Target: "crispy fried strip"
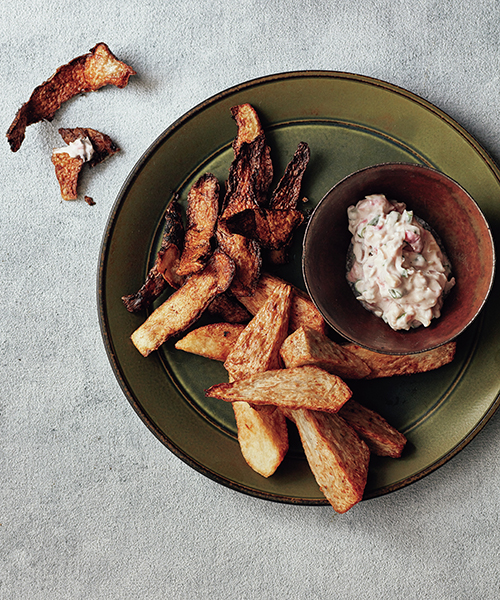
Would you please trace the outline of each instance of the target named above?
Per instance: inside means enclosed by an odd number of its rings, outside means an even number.
[[[305,324],[287,337],[282,346],[280,353],[286,367],[294,367],[308,365],[314,365],[338,376],[349,379],[361,379],[367,377],[371,372],[370,368],[356,355],[348,351],[345,347],[335,343],[324,334],[317,331]]]
[[[7,133],[7,137],[12,151],[16,152],[24,141],[26,127],[42,120],[52,120],[58,108],[66,101],[78,94],[94,91],[108,84],[122,88],[126,86],[130,76],[136,74],[133,69],[116,58],[105,43],[98,43],[89,53],[74,59],[70,62],[58,68],[56,72],[46,81],[35,89],[28,100],[18,111]]]
[[[212,253],[212,240],[214,236],[219,210],[219,182],[213,174],[207,173],[199,178],[189,191],[187,202],[187,224],[184,247],[177,273],[180,276],[188,276],[203,269]]]
[[[204,270],[191,276],[180,289],[175,292],[157,309],[150,316],[131,336],[132,341],[143,356],[147,356],[169,338],[181,332],[194,323],[216,295],[225,291],[229,286],[234,275],[234,265],[230,258],[220,251],[216,250]]]
[[[165,216],[164,230],[161,245],[154,264],[150,270],[142,287],[134,294],[121,297],[129,312],[137,312],[149,306],[169,285],[176,289],[182,285],[184,278],[177,275],[177,270],[183,245],[184,230],[182,220],[181,208],[175,197],[167,209]]]
[[[351,425],[351,426],[364,441],[373,453],[380,456],[388,456],[394,458],[400,457],[407,441],[405,436],[393,427],[379,414],[350,399],[340,410],[338,414]]]
[[[89,167],[93,167],[102,162],[107,158],[120,151],[120,148],[113,142],[109,136],[91,128],[59,128],[58,132],[61,136],[66,144],[70,144],[80,138],[85,137],[89,138],[92,144],[94,152],[93,156],[88,162]]]
[[[272,194],[269,204],[270,208],[274,210],[284,210],[297,209],[300,197],[303,177],[310,158],[310,153],[309,146],[304,142],[300,142],[291,160],[285,169],[285,173]],[[276,265],[285,264],[289,261],[290,253],[290,241],[278,249],[269,251],[268,255],[268,259],[271,263]]]
[[[269,209],[257,207],[250,209],[246,209],[232,215],[225,219],[225,224],[230,232],[258,241],[262,247],[271,250],[278,250],[290,244],[294,231],[304,222],[304,215],[299,211],[295,209]]]
[[[240,335],[245,328],[245,324],[229,323],[213,323],[198,328],[191,331],[175,343],[175,348],[181,350],[207,358],[220,361],[225,361],[238,339]]]
[[[382,354],[368,350],[355,344],[348,344],[343,347],[363,360],[370,367],[371,372],[366,379],[381,378],[402,375],[408,375],[425,372],[439,368],[453,361],[456,351],[456,342],[452,341],[435,349],[416,354],[406,355],[392,355]]]
[[[326,325],[323,318],[307,294],[295,286],[292,286],[293,294],[290,318],[290,330],[294,331],[302,325],[306,325],[322,333],[326,332]],[[239,298],[240,302],[245,306],[250,313],[255,315],[272,291],[278,284],[283,282],[283,280],[268,273],[262,273],[253,295]]]
[[[362,499],[367,479],[370,454],[368,447],[345,420],[335,414],[330,414],[307,410],[286,410],[285,415],[293,421],[297,427],[308,463],[315,478],[321,490],[336,512],[345,513]]]
[[[293,409],[304,408],[329,412],[337,412],[344,403],[351,397],[352,393],[348,386],[338,377],[313,366],[306,366],[287,369],[276,370],[259,373],[239,381],[214,385],[205,391],[206,396],[217,398],[230,402],[245,401],[255,405],[267,405],[271,404],[283,408],[289,408]]]

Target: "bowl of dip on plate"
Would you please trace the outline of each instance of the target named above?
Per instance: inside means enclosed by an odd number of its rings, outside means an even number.
[[[309,294],[330,327],[347,340],[374,351],[390,354],[417,353],[435,348],[454,339],[472,323],[482,309],[491,289],[495,268],[495,252],[490,228],[477,204],[464,188],[443,173],[423,165],[400,163],[384,163],[363,169],[344,178],[326,194],[313,211],[304,236],[302,266],[305,284]]]

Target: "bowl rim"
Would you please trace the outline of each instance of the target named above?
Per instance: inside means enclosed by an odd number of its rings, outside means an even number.
[[[438,169],[423,164],[400,161],[388,161],[363,167],[352,172],[342,178],[331,187],[323,196],[311,212],[307,221],[302,244],[302,274],[306,290],[314,304],[323,317],[330,328],[348,342],[353,343],[371,351],[386,354],[388,352],[349,336],[335,325],[330,317],[323,309],[313,293],[307,271],[306,261],[307,249],[311,243],[311,234],[312,224],[320,209],[331,193],[347,181],[368,171],[372,171],[382,168],[401,167],[414,169],[418,171],[437,174],[450,182],[459,189],[470,202],[475,206],[488,234],[488,241],[492,254],[491,269],[489,273],[489,281],[487,289],[475,313],[453,336],[418,350],[401,350],[390,353],[394,355],[402,355],[417,354],[435,349],[454,340],[466,330],[479,316],[492,290],[496,274],[496,252],[493,235],[489,224],[480,206],[467,190],[453,178]]]

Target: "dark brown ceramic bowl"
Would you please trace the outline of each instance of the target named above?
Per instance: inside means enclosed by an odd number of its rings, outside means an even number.
[[[392,354],[416,353],[435,348],[457,337],[476,317],[484,304],[492,286],[495,266],[495,255],[492,237],[488,224],[476,203],[460,185],[439,171],[415,164],[385,163],[360,170],[344,178],[327,193],[313,211],[305,233],[303,249],[303,275],[308,292],[329,325],[344,338],[374,351]],[[407,331],[394,331],[380,319],[368,311],[357,301],[346,280],[346,259],[351,236],[348,230],[347,208],[370,194],[385,194],[388,199],[404,202],[419,217],[428,223],[439,236],[451,262],[456,284],[445,300],[441,317],[433,320],[430,326]]]

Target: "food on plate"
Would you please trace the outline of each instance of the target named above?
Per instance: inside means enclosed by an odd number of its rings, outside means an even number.
[[[294,367],[308,365],[314,365],[326,371],[348,379],[362,379],[368,376],[371,370],[365,362],[345,347],[335,343],[325,335],[306,325],[303,325],[288,336],[281,347],[280,353],[286,367]]]
[[[291,286],[286,284],[279,284],[255,316],[240,334],[233,348],[224,362],[224,366],[233,380],[239,380],[244,379],[256,373],[282,368],[283,364],[280,355],[280,349],[288,333],[288,327],[292,293]]]
[[[221,322],[223,323],[211,323],[197,328],[189,332],[183,337],[175,343],[175,348],[210,359],[224,362],[233,348],[240,335],[245,328],[245,324]]]
[[[258,207],[254,207],[240,211],[224,219],[223,223],[231,233],[241,235],[249,239],[255,240],[264,248],[271,250],[278,250],[290,244],[295,229],[303,223],[304,219],[304,215],[299,211],[295,209],[287,209],[281,210]]]
[[[204,270],[193,275],[159,307],[155,310],[141,326],[132,333],[131,340],[143,356],[147,356],[169,338],[185,330],[196,321],[214,297],[228,288],[234,275],[234,264],[230,258],[219,250],[215,250],[210,260]]]
[[[148,273],[145,282],[136,293],[122,297],[125,306],[129,312],[137,312],[148,307],[169,285],[175,289],[180,287],[185,279],[177,274],[184,241],[184,229],[181,208],[175,197],[167,208],[164,219],[164,229],[160,248],[153,266]]]
[[[285,283],[275,289],[266,302],[238,337],[224,363],[226,369],[232,382],[248,378],[254,374],[280,368],[282,364],[279,353],[280,347],[287,334],[291,300],[291,287]],[[260,405],[244,402],[236,402],[233,406],[238,433],[238,439],[243,457],[252,469],[266,477],[273,474],[283,459],[288,448],[288,432],[285,419],[274,406]]]
[[[278,408],[271,412],[255,410],[248,402],[233,402],[233,407],[238,433],[238,441],[243,456],[248,465],[255,471],[266,478],[272,476],[283,460],[289,448],[287,423],[285,417]]]
[[[299,410],[286,410],[285,415],[294,422],[298,430],[307,460],[313,474],[321,490],[336,512],[345,513],[362,499],[367,480],[370,452],[367,446],[359,437],[350,425],[340,415],[301,409]]]
[[[366,378],[369,379],[408,375],[425,372],[439,368],[453,361],[456,351],[456,342],[452,341],[434,349],[416,354],[404,355],[395,355],[383,354],[372,351],[355,344],[346,344],[344,348],[361,359],[370,367],[371,371]]]
[[[85,163],[92,167],[119,151],[118,147],[114,144],[109,136],[91,128],[78,128],[66,129],[62,128],[58,130],[67,146],[53,149],[51,158],[60,187],[61,195],[64,200],[76,200],[78,196],[78,180],[81,169]]]
[[[374,411],[369,409],[351,398],[347,403],[343,405],[338,414],[352,427],[373,453],[379,456],[388,456],[394,458],[400,457],[407,441],[405,436],[393,427],[380,415]]]
[[[337,412],[344,403],[352,397],[352,392],[345,382],[337,376],[313,366],[287,368],[258,373],[239,381],[217,384],[212,386],[205,391],[206,396],[218,398],[228,402],[245,401],[255,405],[267,405],[271,404],[279,407],[292,409],[303,408],[328,412]]]
[[[292,285],[293,294],[290,318],[290,330],[293,331],[303,325],[307,325],[323,333],[326,331],[326,324],[321,314],[315,306],[307,293]],[[280,278],[268,273],[262,273],[257,283],[256,289],[252,296],[238,298],[247,309],[251,313],[255,315],[278,284],[284,282]]]
[[[217,296],[210,304],[207,309],[207,313],[213,316],[219,317],[224,321],[228,323],[247,323],[253,317],[246,308],[231,295],[227,293],[224,293]]]
[[[325,321],[306,292],[261,268],[264,260],[283,263],[290,237],[277,230],[283,225],[267,216],[280,211],[288,218],[297,209],[302,180],[309,157],[308,144],[300,144],[282,179],[268,200],[273,168],[263,129],[255,109],[247,103],[231,109],[238,129],[233,145],[234,153],[222,206],[218,202],[218,183],[212,175],[201,177],[188,194],[186,245],[180,208],[175,198],[168,209],[162,246],[143,287],[137,294],[123,298],[128,309],[145,307],[163,291],[166,280],[176,290],[132,335],[132,341],[145,357],[167,339],[182,332],[184,336],[176,341],[174,348],[224,363],[229,381],[213,385],[204,391],[206,396],[232,403],[242,456],[254,471],[264,477],[274,475],[289,447],[287,419],[296,425],[310,469],[325,497],[337,512],[344,513],[361,500],[366,485],[370,453],[397,458],[401,456],[407,439],[377,413],[352,399],[352,391],[344,379],[367,379],[420,372],[439,367],[454,359],[455,343],[418,355],[390,356],[369,351],[354,344],[337,344],[327,336]],[[261,252],[268,244],[265,235],[256,234],[260,218],[266,219],[267,236],[285,241],[280,250]],[[211,318],[222,315],[223,322],[203,324],[185,333],[202,315]],[[250,222],[234,232],[245,218]]]
[[[185,233],[184,246],[177,273],[181,277],[188,276],[203,269],[210,257],[212,250],[212,244],[219,211],[219,183],[216,177],[211,173],[207,173],[198,179],[189,192],[187,200],[187,225]]]
[[[300,198],[302,182],[306,168],[310,159],[310,150],[308,144],[304,142],[300,142],[294,155],[285,170],[285,172],[272,194],[269,204],[270,208],[276,210],[283,210],[296,209]],[[268,255],[270,263],[278,265],[287,263],[290,257],[289,249],[290,245],[289,243],[277,250],[271,250]],[[303,202],[308,201],[304,197]]]
[[[351,253],[348,258],[348,270],[347,277],[357,298],[365,308],[381,318],[394,330],[407,330],[421,326],[429,327],[431,320],[440,316],[444,298],[456,282],[452,276],[450,263],[433,234],[411,210],[407,210],[404,203],[389,201],[384,195],[376,194],[369,196],[348,208],[349,230],[352,235]]]
[[[57,111],[63,103],[78,94],[94,91],[108,84],[122,88],[126,86],[131,75],[137,74],[132,68],[116,58],[105,43],[98,43],[88,54],[78,57],[58,68],[50,78],[34,90],[29,99],[18,111],[7,133],[7,137],[11,149],[14,153],[20,148],[25,136],[25,131],[28,126],[43,120],[51,121]]]

